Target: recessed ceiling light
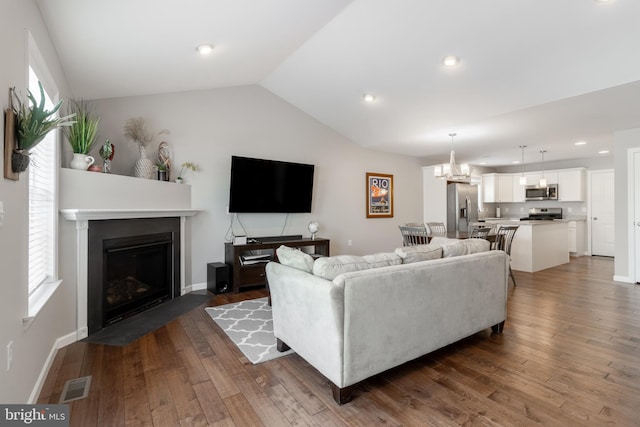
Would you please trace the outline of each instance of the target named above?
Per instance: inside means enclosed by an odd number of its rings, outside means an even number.
[[[196,51],[200,54],[203,55],[207,55],[213,51],[214,47],[212,44],[201,44],[196,47]]]
[[[367,93],[363,95],[363,100],[366,102],[370,102],[368,103],[375,101],[376,98],[375,95]]]
[[[450,67],[456,66],[460,61],[459,57],[450,55],[451,56],[448,56],[444,57],[443,62],[444,65]]]
[[[574,145],[579,146],[585,145],[588,143],[584,141],[577,141],[579,142],[575,142]]]
[[[608,0],[594,0],[595,2],[600,3],[606,3],[610,1]]]
[[[482,165],[486,165],[488,163],[486,162],[481,162],[478,164]]]
[[[598,151],[598,154],[608,154],[609,152],[609,150],[602,150]]]
[[[520,161],[518,160],[514,160],[516,161],[512,161],[512,164],[520,164]]]

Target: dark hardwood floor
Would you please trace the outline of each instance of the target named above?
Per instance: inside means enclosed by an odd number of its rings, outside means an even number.
[[[89,397],[70,403],[72,426],[95,426],[144,425],[153,426],[204,425],[226,426],[349,425],[360,426],[383,425],[396,426],[481,425],[524,426],[640,425],[640,286],[613,282],[613,261],[603,257],[572,258],[569,264],[532,274],[516,272],[517,288],[510,285],[508,318],[502,335],[493,335],[488,330],[358,384],[352,402],[340,407],[333,401],[328,381],[296,354],[253,366],[200,307],[123,348],[77,342],[59,351],[42,390],[39,403],[57,403],[65,381],[88,374],[93,376]],[[265,291],[250,291],[235,295],[226,294],[213,297],[210,306],[263,296]]]

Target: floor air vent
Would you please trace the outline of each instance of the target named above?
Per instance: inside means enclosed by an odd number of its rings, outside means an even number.
[[[65,403],[76,400],[82,399],[87,397],[89,392],[91,381],[91,376],[84,377],[73,379],[66,382],[63,389],[59,403]]]

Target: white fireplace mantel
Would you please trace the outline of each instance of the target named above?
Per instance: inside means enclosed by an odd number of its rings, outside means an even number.
[[[191,209],[61,209],[60,212],[65,219],[73,221],[88,220],[123,219],[146,218],[173,217],[188,217],[196,215],[201,210]]]
[[[88,235],[90,221],[147,218],[180,217],[180,291],[182,296],[186,291],[186,256],[188,249],[186,242],[186,218],[197,215],[201,210],[191,208],[191,189],[188,185],[137,178],[125,176],[67,169],[63,168],[60,172],[60,216],[66,220],[75,222],[75,262],[77,297],[77,325],[76,334],[78,341],[88,336],[87,308],[88,282]]]

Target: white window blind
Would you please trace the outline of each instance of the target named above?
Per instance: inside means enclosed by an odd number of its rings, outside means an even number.
[[[28,287],[30,296],[44,283],[56,280],[55,258],[56,250],[56,235],[57,205],[56,201],[57,179],[57,131],[51,131],[30,153],[31,162],[28,169],[29,173],[29,209],[28,254],[29,259],[28,280]],[[29,73],[29,89],[39,102],[39,93],[38,78],[31,67]],[[53,108],[54,104],[45,91],[45,104],[49,110]]]

